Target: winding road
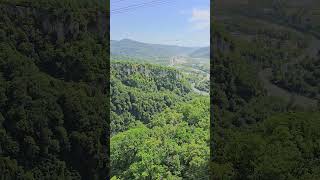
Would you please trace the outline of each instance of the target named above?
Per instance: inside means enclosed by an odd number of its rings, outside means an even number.
[[[195,83],[192,83],[191,86],[193,91],[198,94],[205,96],[209,96],[209,93],[205,91],[202,91],[196,88],[195,87]]]
[[[210,95],[209,92],[204,91],[200,90],[195,87],[195,83],[192,83],[191,85],[194,92],[198,93],[199,94],[204,96],[208,96]],[[210,74],[207,72],[200,69],[191,68],[195,71],[201,72],[207,75],[206,76],[206,77],[199,82],[199,83],[206,80],[210,80]]]
[[[271,82],[272,73],[272,69],[270,68],[266,68],[259,72],[259,77],[263,84],[269,96],[281,97],[285,100],[289,102],[293,102],[293,105],[297,105],[308,108],[312,108],[317,107],[318,101],[314,99],[294,93],[288,91],[284,89],[277,86]],[[294,64],[295,64],[301,61],[307,56],[312,57],[316,57],[318,53],[318,51],[320,47],[320,40],[313,36],[312,35],[312,39],[309,45],[305,51],[301,56],[299,56],[288,63],[285,65]]]

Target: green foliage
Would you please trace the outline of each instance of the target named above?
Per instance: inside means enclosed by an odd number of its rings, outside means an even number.
[[[288,113],[273,116],[262,123],[259,123],[255,126],[249,129],[234,129],[225,134],[226,144],[221,151],[225,154],[220,154],[216,156],[216,160],[212,166],[216,178],[221,177],[220,172],[222,168],[231,179],[303,179],[307,177],[319,178],[319,161],[316,160],[319,152],[319,133],[318,129],[320,125],[320,113]]]
[[[110,51],[112,56],[123,56],[131,58],[140,59],[148,59],[150,63],[151,62],[156,63],[160,60],[164,59],[168,62],[171,57],[183,54],[184,55],[193,55],[197,57],[201,56],[201,52],[197,53],[199,50],[206,51],[202,53],[209,53],[208,48],[203,48],[205,49],[200,48],[186,47],[170,45],[149,44],[135,41],[128,39],[124,39],[119,41],[112,40],[110,43]]]
[[[88,8],[92,10],[96,10],[97,9],[102,10],[106,10],[106,5],[108,5],[107,1],[97,0],[76,0],[78,1],[70,0],[50,0],[52,1],[40,0],[2,0],[2,4],[10,5],[14,5],[33,7],[45,9],[56,9],[63,8],[69,10],[76,10]]]
[[[111,142],[111,177],[114,179],[187,179],[208,178],[209,143],[209,101],[208,97],[197,96],[193,94],[190,84],[185,78],[184,74],[174,69],[158,65],[117,62],[113,62],[111,66],[112,70],[111,75],[111,129],[112,133]]]
[[[106,43],[102,42],[98,34],[80,29],[77,33],[72,31],[58,38],[59,32],[56,23],[65,23],[68,16],[70,24],[89,24],[93,17],[85,13],[81,15],[68,11],[59,14],[49,11],[35,9],[28,11],[18,6],[1,5],[0,26],[0,153],[0,179],[106,179],[108,171],[108,151],[107,142],[108,122],[106,86],[97,85],[107,81],[108,56]],[[58,31],[49,32],[42,24],[47,20],[40,14],[44,11],[47,17],[54,17],[55,21],[48,24]],[[38,3],[45,3],[43,0]],[[56,6],[53,2],[52,7]]]
[[[240,24],[244,21],[226,23],[227,31],[224,26],[217,25],[212,34],[213,38],[214,58],[211,64],[211,72],[213,72],[213,82],[210,89],[213,94],[213,117],[211,133],[212,149],[212,160],[210,164],[213,179],[319,179],[318,142],[319,135],[318,130],[320,117],[318,112],[306,111],[279,97],[272,97],[263,87],[265,83],[261,81],[260,72],[266,67],[281,75],[283,64],[293,64],[293,58],[306,49],[305,39],[301,39],[299,34],[290,29],[290,33],[283,33],[284,28],[266,29],[256,26],[258,19],[242,17],[247,24]],[[308,82],[314,81],[314,86],[316,83],[317,61],[305,61],[288,68],[286,76],[291,77],[287,81],[283,76],[277,76],[273,81],[283,82],[279,80],[293,83]],[[228,32],[232,30],[241,33],[231,36]],[[254,37],[246,37],[253,32],[260,32]],[[290,42],[295,42],[294,45],[284,45]],[[223,14],[233,16],[235,12]],[[249,5],[255,2],[261,1],[249,1]],[[246,9],[247,13],[255,13]],[[244,10],[234,6],[240,11]],[[247,6],[245,3],[242,7]],[[261,28],[263,31],[257,30]],[[297,81],[300,77],[301,81]]]
[[[320,64],[318,59],[306,58],[297,64],[289,65],[285,69],[282,67],[277,68],[274,72],[273,81],[275,84],[288,90],[295,93],[304,95],[313,98],[319,98],[320,92]]]
[[[144,64],[124,63],[117,62],[112,63],[111,82],[111,119],[112,117],[111,125],[112,133],[114,133],[125,130],[139,121],[145,123],[149,123],[154,114],[161,112],[168,107],[172,107],[175,103],[180,102],[187,98],[187,95],[191,90],[190,86],[184,78],[182,74],[176,70],[156,65]]]
[[[280,1],[272,0],[255,0],[247,1],[247,3],[243,3],[242,1],[226,0],[225,3],[216,3],[215,12],[220,13],[227,14],[228,16],[232,15],[233,17],[240,16],[244,16],[257,19],[264,20],[275,23],[284,25],[289,27],[293,27],[301,31],[314,33],[312,34],[319,36],[319,17],[317,13],[319,10],[319,1],[315,0],[311,0],[306,3],[305,1],[293,0],[284,0]],[[248,27],[254,30],[254,27],[250,26]]]
[[[214,38],[217,44],[214,48],[214,55],[213,62],[211,62],[211,71],[213,74],[211,86],[211,91],[215,100],[213,103],[219,107],[225,109],[232,111],[236,111],[238,106],[239,108],[252,99],[252,98],[263,94],[261,85],[256,77],[258,73],[255,66],[252,66],[246,59],[247,53],[242,49],[234,47],[242,47],[241,45],[237,45],[227,36],[222,33],[225,31],[215,31]]]
[[[111,142],[111,151],[112,175],[121,179],[159,179],[163,178],[168,179],[187,179],[208,178],[208,171],[209,149],[208,143],[209,137],[209,102],[208,98],[196,98],[189,102],[179,104],[173,108],[167,109],[155,115],[149,124],[145,125],[138,125],[124,132],[119,133],[112,137]]]

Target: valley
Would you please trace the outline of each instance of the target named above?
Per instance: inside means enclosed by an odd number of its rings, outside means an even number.
[[[111,41],[111,60],[120,61],[127,61],[141,63],[145,63],[156,64],[174,68],[189,76],[189,80],[192,85],[194,92],[204,95],[209,95],[209,86],[206,88],[201,90],[197,88],[198,84],[205,83],[209,84],[210,71],[209,66],[209,59],[210,51],[209,47],[184,47],[168,45],[151,44],[143,43],[136,41],[128,39],[117,41]]]
[[[188,54],[197,49],[184,47],[148,44],[126,39],[111,43],[111,154],[112,180],[121,179],[143,179],[147,177],[154,179],[209,179],[208,164],[210,151],[209,144],[209,110],[210,106],[209,97],[209,59],[201,57],[192,57]]]
[[[212,45],[215,56],[211,63],[212,77],[211,92],[214,98],[213,105],[213,116],[211,122],[215,128],[211,129],[212,142],[211,170],[213,179],[319,179],[319,164],[317,160],[319,149],[317,139],[320,135],[317,131],[320,122],[319,105],[320,84],[319,77],[319,43],[317,25],[319,19],[317,15],[307,12],[306,8],[312,4],[312,11],[316,10],[319,6],[316,1],[311,0],[303,4],[296,1],[267,1],[261,0],[239,1],[228,0],[224,1],[217,1],[212,16],[214,20],[212,34],[213,38]]]
[[[317,108],[318,104],[318,99],[305,96],[302,95],[304,94],[299,94],[296,92],[289,92],[289,91],[278,86],[272,82],[272,80],[274,73],[271,68],[267,68],[260,71],[259,76],[269,94],[269,95],[274,96],[282,97],[283,98],[287,101],[292,101],[293,104],[296,105],[304,106],[306,108]],[[305,60],[306,56],[308,58],[317,58],[319,49],[320,47],[320,40],[316,38],[318,37],[311,36],[311,39],[308,46],[304,51],[302,54],[297,57],[293,57],[289,62],[282,65],[282,68],[286,68],[285,71],[288,71],[288,66],[297,64],[304,60]]]

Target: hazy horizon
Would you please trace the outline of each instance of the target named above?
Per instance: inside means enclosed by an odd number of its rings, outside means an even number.
[[[133,39],[128,38],[124,38],[122,39],[110,39],[110,41],[119,41],[128,40],[140,43],[153,45],[157,45],[170,46],[186,47],[187,48],[203,48],[210,47],[210,45],[206,46],[188,46],[180,45],[168,44],[152,43],[151,43],[140,41]]]

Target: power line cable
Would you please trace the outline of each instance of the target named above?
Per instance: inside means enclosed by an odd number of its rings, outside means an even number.
[[[115,9],[110,11],[111,14],[119,14],[131,11],[132,10],[133,10],[144,7],[151,7],[157,5],[168,4],[173,1],[165,0],[166,1],[158,0],[153,0],[153,1],[137,4],[131,5],[124,7]]]
[[[168,0],[162,1],[164,0],[154,0],[152,1],[146,2],[137,4],[133,4],[128,6],[115,9],[111,10],[111,12],[115,12],[120,11],[127,10],[129,9],[142,7],[156,4],[161,3],[168,2]]]

